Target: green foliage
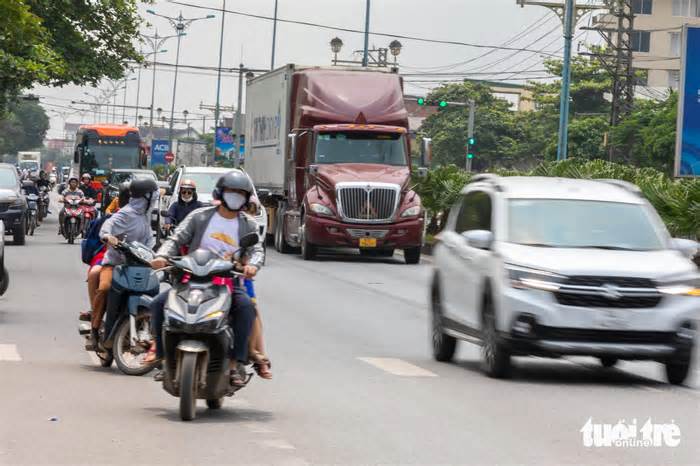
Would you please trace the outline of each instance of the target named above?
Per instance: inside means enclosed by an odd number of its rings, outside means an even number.
[[[675,236],[700,239],[700,179],[685,179],[675,180],[668,177],[663,173],[652,168],[635,168],[628,165],[616,164],[601,160],[588,161],[579,159],[569,159],[561,162],[547,162],[530,171],[504,170],[495,171],[501,176],[540,176],[593,179],[616,179],[626,181],[637,185],[665,222],[671,234]],[[472,175],[455,167],[441,167],[430,171],[428,177],[417,182],[415,189],[419,194],[429,215],[435,218],[447,212],[457,199],[461,190]]]
[[[13,154],[18,151],[35,149],[41,147],[45,136],[49,128],[49,119],[44,110],[37,102],[33,101],[20,100],[11,102],[6,111],[0,119],[0,154]]]
[[[161,180],[167,180],[168,178],[177,168],[174,164],[160,164],[152,167],[152,169],[157,176]]]
[[[141,20],[138,14],[136,0],[79,0],[75,1],[57,0],[1,0],[0,5],[0,95],[0,110],[4,108],[8,98],[33,85],[95,84],[104,77],[117,78],[122,76],[130,61],[142,59],[134,45]]]

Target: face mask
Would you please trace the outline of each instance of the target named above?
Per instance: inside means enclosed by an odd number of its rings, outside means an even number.
[[[246,197],[238,193],[228,192],[223,194],[223,200],[227,208],[233,211],[237,211],[241,209],[246,202]]]
[[[182,195],[181,198],[183,202],[188,203],[192,201],[193,197],[192,195]]]

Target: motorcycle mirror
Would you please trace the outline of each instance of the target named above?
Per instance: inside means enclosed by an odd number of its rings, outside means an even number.
[[[239,243],[240,247],[246,249],[256,245],[259,241],[258,233],[252,232],[245,235],[241,238]]]

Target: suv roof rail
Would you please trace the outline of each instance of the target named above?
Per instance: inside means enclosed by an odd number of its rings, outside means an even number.
[[[501,177],[497,175],[488,173],[482,173],[480,174],[474,175],[471,179],[470,183],[477,183],[481,182],[493,184],[498,191],[502,191],[499,181]]]
[[[636,185],[632,183],[623,180],[615,179],[595,179],[595,181],[601,182],[622,188],[623,189],[640,197],[644,197],[644,195],[640,188]]]

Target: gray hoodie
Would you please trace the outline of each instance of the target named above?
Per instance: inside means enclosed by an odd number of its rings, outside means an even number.
[[[99,234],[100,238],[104,240],[106,236],[111,235],[123,240],[130,242],[140,242],[151,248],[155,245],[154,233],[151,228],[150,209],[147,200],[143,198],[132,199],[132,198],[127,205],[114,214],[104,222]],[[124,261],[121,253],[109,246],[103,262],[106,265],[121,265]]]

